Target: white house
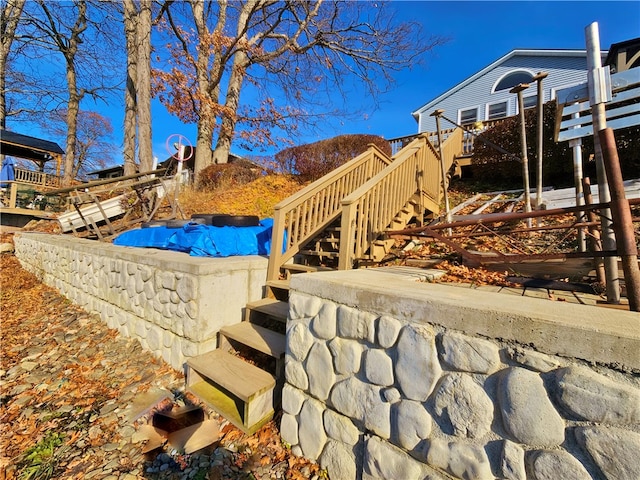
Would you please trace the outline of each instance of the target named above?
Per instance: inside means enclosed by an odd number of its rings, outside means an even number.
[[[549,75],[543,80],[543,102],[554,99],[557,90],[585,82],[587,66],[586,50],[535,50],[515,49],[457,85],[438,96],[412,113],[418,124],[418,133],[436,131],[435,119],[431,114],[438,109],[444,110],[444,116],[459,124],[464,125],[495,120],[517,114],[517,96],[508,90],[521,83],[530,83],[530,87],[523,93],[525,108],[534,107],[537,102],[537,91],[536,82],[531,80],[540,72],[545,72]],[[454,126],[443,119],[441,128],[450,128]],[[607,55],[605,50],[602,54],[603,62]]]

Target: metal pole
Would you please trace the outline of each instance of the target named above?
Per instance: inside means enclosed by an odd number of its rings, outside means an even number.
[[[582,138],[570,140],[569,145],[572,149],[574,172],[574,180],[575,190],[576,206],[585,205],[582,182],[583,178],[582,159]],[[586,246],[585,231],[583,227],[578,229],[578,246],[580,251],[586,251]],[[583,221],[584,212],[578,212],[577,217],[577,221]]]
[[[451,217],[449,201],[448,196],[448,187],[446,179],[446,170],[445,159],[443,154],[442,145],[442,138],[440,124],[440,115],[445,112],[443,110],[439,109],[435,111],[430,115],[435,117],[437,130],[438,144],[440,160],[442,186],[445,206],[446,220],[449,224],[451,221]]]
[[[585,32],[587,52],[587,73],[590,104],[592,109],[594,150],[596,161],[596,168],[598,183],[599,203],[609,203],[611,199],[598,132],[606,128],[606,116],[605,107],[606,93],[603,78],[604,72],[602,66],[598,23],[594,22],[585,28]],[[604,258],[605,267],[607,302],[614,304],[620,303],[620,288],[619,284],[617,258]],[[601,213],[601,223],[603,250],[616,250],[615,234],[612,225],[610,209],[603,209]]]
[[[531,212],[531,205],[528,162],[527,151],[526,131],[524,105],[522,92],[529,87],[529,84],[520,84],[510,90],[510,93],[517,93],[521,132],[521,150],[522,166],[524,185],[524,190],[525,212]],[[528,228],[532,228],[532,223],[531,218],[527,218],[527,224]]]
[[[544,125],[543,96],[543,79],[547,77],[549,73],[543,72],[539,72],[532,80],[537,81],[537,166],[536,203],[536,209],[540,209],[542,204],[543,172],[543,129]]]
[[[611,210],[614,223],[615,234],[618,245],[618,252],[621,258],[630,311],[640,311],[640,271],[638,267],[638,251],[635,239],[633,221],[629,204],[626,198],[622,175],[613,131],[610,127],[599,132],[603,153],[605,167],[609,181],[611,198]]]

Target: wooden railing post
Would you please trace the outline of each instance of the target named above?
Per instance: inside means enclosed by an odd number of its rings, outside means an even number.
[[[9,208],[16,208],[18,183],[14,182],[11,182],[10,189],[10,193]]]

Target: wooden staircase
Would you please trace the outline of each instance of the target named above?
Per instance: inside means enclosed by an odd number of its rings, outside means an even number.
[[[218,349],[187,361],[187,388],[244,432],[251,434],[271,419],[279,405],[284,378],[285,333],[288,314],[289,282],[293,275],[325,270],[346,269],[381,261],[388,252],[394,241],[385,238],[385,231],[404,228],[411,219],[423,220],[425,215],[437,214],[442,193],[441,169],[437,152],[425,135],[418,138],[390,159],[373,145],[367,151],[276,206],[273,231],[264,298],[247,304],[242,323],[222,328],[219,334]],[[451,166],[459,149],[446,150],[446,145],[461,144],[461,132],[451,134],[443,144],[447,165]]]

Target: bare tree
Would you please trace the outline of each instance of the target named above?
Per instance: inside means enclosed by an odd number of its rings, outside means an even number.
[[[113,164],[115,148],[112,142],[113,128],[110,120],[97,112],[80,110],[77,117],[77,126],[76,151],[73,172],[73,178],[85,178],[88,173],[94,170],[105,168]],[[63,109],[41,117],[42,128],[55,137],[65,135],[67,128],[67,112]]]
[[[20,49],[22,69],[31,69],[41,82],[37,93],[39,110],[48,112],[65,110],[67,121],[63,183],[68,184],[73,180],[77,141],[78,114],[81,102],[88,97],[95,101],[105,99],[115,87],[112,81],[113,73],[117,68],[118,55],[112,54],[118,50],[112,47],[113,36],[110,30],[115,20],[111,14],[114,10],[114,4],[93,0],[74,0],[70,2],[52,4],[44,0],[26,2],[20,27]],[[109,56],[104,55],[105,51],[110,52]]]
[[[6,127],[7,108],[6,93],[8,60],[12,45],[24,6],[26,0],[7,0],[0,13],[0,128],[5,129]]]
[[[164,105],[183,120],[197,123],[196,173],[212,162],[223,163],[227,161],[231,144],[240,124],[245,127],[245,139],[273,143],[272,128],[294,129],[298,123],[319,121],[320,115],[306,111],[311,105],[317,108],[323,98],[327,100],[321,114],[336,110],[326,106],[336,92],[349,96],[348,85],[359,85],[360,93],[374,98],[392,84],[394,71],[412,66],[427,51],[443,41],[439,38],[421,36],[416,24],[395,21],[389,4],[385,1],[374,5],[368,2],[333,1],[287,2],[267,0],[257,0],[206,2],[202,0],[190,0],[180,3],[172,2],[165,17],[176,42],[171,52],[171,69],[157,74],[156,91]],[[262,101],[254,106],[241,104],[241,93],[248,85],[258,91]],[[275,89],[287,99],[279,105],[274,99]],[[193,36],[187,25],[191,23],[195,26]],[[214,134],[218,134],[213,155]]]

